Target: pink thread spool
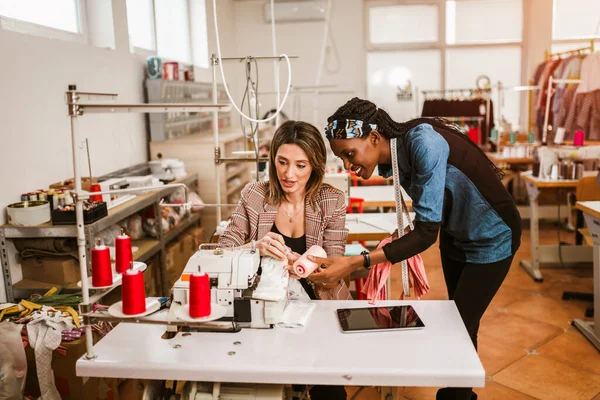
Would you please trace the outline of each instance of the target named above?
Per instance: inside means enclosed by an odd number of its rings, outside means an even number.
[[[574,136],[573,143],[575,146],[583,146],[584,144],[584,132],[580,130],[578,130],[574,132]]]
[[[306,278],[307,277],[318,268],[318,264],[309,260],[308,255],[317,257],[326,258],[327,256],[326,251],[321,247],[316,245],[312,245],[293,265],[294,273],[302,278]]]

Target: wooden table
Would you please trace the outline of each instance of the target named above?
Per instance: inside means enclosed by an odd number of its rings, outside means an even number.
[[[574,319],[573,324],[600,352],[600,201],[576,202],[576,208],[582,211],[589,231],[593,239],[594,244],[593,249],[593,271],[594,293],[594,322],[590,322],[580,319]]]
[[[522,260],[520,264],[532,277],[537,282],[543,282],[543,277],[540,268],[541,264],[552,264],[556,265],[573,263],[592,262],[593,248],[586,246],[567,245],[559,246],[558,244],[552,245],[539,245],[539,206],[538,199],[541,191],[545,190],[562,189],[574,191],[579,180],[558,180],[542,179],[532,176],[532,172],[528,171],[521,174],[521,178],[524,180],[528,193],[530,209],[531,260]]]
[[[491,161],[498,166],[502,164],[506,164],[512,167],[514,165],[528,165],[534,163],[533,157],[505,157],[500,153],[495,153],[487,152],[486,154]]]

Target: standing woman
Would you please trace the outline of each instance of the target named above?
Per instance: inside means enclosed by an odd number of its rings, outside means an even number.
[[[395,122],[386,112],[367,100],[354,98],[341,107],[330,117],[325,132],[334,153],[343,160],[345,168],[366,179],[372,175],[376,167],[383,177],[393,176],[395,186],[401,185],[411,196],[416,217],[413,230],[379,249],[356,256],[321,259],[312,258],[326,267],[323,271],[312,274],[308,279],[318,283],[335,282],[354,271],[386,261],[395,264],[422,252],[435,243],[439,231],[441,260],[449,298],[454,300],[473,343],[477,349],[477,334],[481,318],[508,273],[513,258],[520,244],[521,220],[513,200],[501,182],[501,173],[479,148],[455,127],[440,120],[420,118],[401,123]],[[437,399],[477,399],[476,394],[469,388],[445,388],[438,391]]]

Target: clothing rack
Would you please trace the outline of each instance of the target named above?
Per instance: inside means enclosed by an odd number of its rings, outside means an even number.
[[[554,94],[552,90],[554,84],[578,84],[584,81],[580,79],[554,79],[552,75],[548,78],[547,93],[548,97],[546,101],[544,119],[542,134],[542,143],[544,146],[547,142],[548,125],[549,115],[551,100],[552,95]]]
[[[487,130],[490,126],[490,110],[492,90],[491,88],[460,88],[456,89],[426,90],[422,91],[425,100],[445,99],[452,100],[469,100],[482,99],[486,101],[486,108],[485,119]],[[456,117],[441,117],[448,119]],[[473,117],[476,118],[484,118],[482,117]],[[450,98],[446,96],[450,94]],[[459,115],[458,118],[462,118]]]
[[[547,50],[545,50],[545,61],[553,60],[554,59],[563,58],[574,55],[579,55],[592,53],[595,51],[594,44],[594,39],[590,40],[590,45],[582,48],[565,51],[563,52],[551,53]]]

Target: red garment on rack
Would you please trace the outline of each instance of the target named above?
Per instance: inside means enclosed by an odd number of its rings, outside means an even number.
[[[468,137],[476,144],[481,145],[481,132],[480,128],[476,127],[471,127],[468,132]]]
[[[386,282],[392,266],[390,262],[386,261],[372,266],[362,291],[366,296],[370,304],[375,304],[376,301],[387,300]],[[430,288],[428,282],[423,262],[421,256],[417,254],[407,260],[408,266],[409,280],[412,281],[415,294],[416,297],[420,297],[424,294],[428,292]],[[394,240],[391,236],[379,242],[377,248],[380,248]],[[399,298],[404,300],[404,291]]]

